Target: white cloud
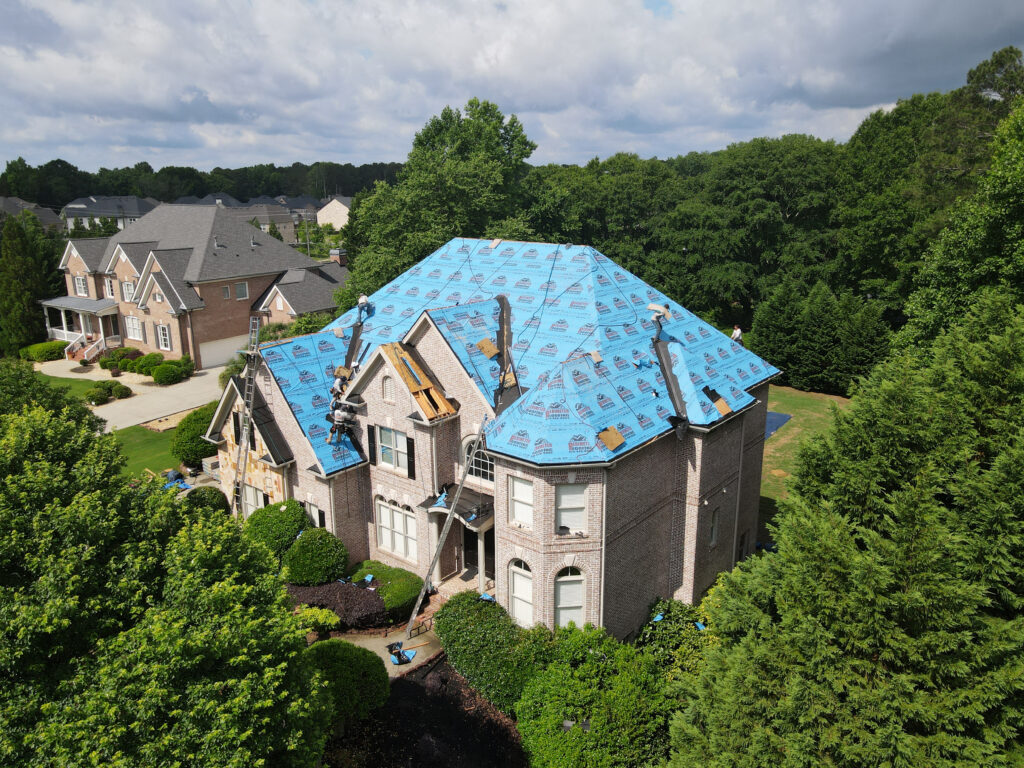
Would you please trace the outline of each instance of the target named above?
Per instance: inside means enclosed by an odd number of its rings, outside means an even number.
[[[1024,5],[1004,0],[968,4],[953,0],[926,0],[798,3],[793,0],[584,0],[507,2],[383,0],[379,2],[258,0],[214,3],[186,0],[161,5],[115,0],[14,0],[0,33],[0,161],[22,155],[35,164],[59,156],[88,169],[147,160],[154,164],[192,164],[202,167],[323,160],[354,163],[404,159],[414,134],[430,116],[477,95],[519,115],[538,147],[534,162],[577,162],[623,150],[665,157],[759,136],[798,132],[845,140],[870,110],[920,91],[947,90],[963,83],[967,70],[1006,44],[1024,45]]]

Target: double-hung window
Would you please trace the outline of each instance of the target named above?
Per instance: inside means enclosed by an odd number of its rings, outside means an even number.
[[[142,329],[140,320],[136,317],[127,315],[124,318],[125,333],[127,338],[133,340],[143,340]]]
[[[248,298],[248,287],[247,282],[239,282],[235,284],[235,295],[237,300],[242,300]]]
[[[407,437],[405,433],[380,426],[380,463],[402,471],[408,471]]]
[[[586,484],[564,484],[556,486],[556,528],[567,528],[571,531],[586,531],[585,498]]]
[[[115,295],[114,281],[110,278],[104,278],[104,297],[114,299]]]
[[[377,522],[377,539],[379,548],[413,562],[417,562],[416,519],[415,515],[411,510],[390,505],[379,499],[376,504]]]
[[[583,626],[584,583],[582,573],[578,568],[569,566],[563,569],[558,574],[555,581],[555,622],[557,627],[567,626],[570,621],[574,622],[578,628]]]
[[[172,349],[171,344],[171,340],[170,327],[166,325],[155,325],[158,349],[169,351]]]
[[[533,521],[533,482],[512,476],[509,479],[509,507],[511,520],[527,527],[532,527]]]
[[[128,302],[132,301],[134,297],[135,285],[133,281],[122,281],[121,283],[122,301]]]
[[[74,279],[75,293],[79,296],[88,296],[88,291],[87,280],[85,276],[75,276]]]
[[[533,596],[532,573],[528,564],[521,560],[517,559],[511,561],[509,568],[510,604],[510,612],[513,618],[519,625],[527,628],[533,626]]]

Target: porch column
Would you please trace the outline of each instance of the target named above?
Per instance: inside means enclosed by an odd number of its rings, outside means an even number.
[[[46,337],[51,339],[51,326],[49,312],[49,308],[43,305],[44,314],[44,318],[46,330]]]
[[[433,515],[433,520],[432,524],[428,526],[429,550],[432,554],[436,553],[440,535],[440,527],[443,523],[443,516],[439,515]],[[440,583],[442,578],[440,557],[439,557],[429,578],[435,587]]]
[[[80,331],[83,336],[85,335],[85,321],[84,316],[82,312],[77,312],[78,317],[80,322]]]
[[[62,322],[62,326],[65,336],[64,340],[67,341],[67,336],[68,332],[67,325],[67,319],[65,311],[62,307],[60,310]]]
[[[485,556],[485,531],[477,531],[477,548],[478,570],[478,591],[482,593],[485,592],[486,582],[485,569],[486,565]]]
[[[104,317],[97,314],[97,322],[99,326],[99,330],[101,339],[105,341],[104,322]]]

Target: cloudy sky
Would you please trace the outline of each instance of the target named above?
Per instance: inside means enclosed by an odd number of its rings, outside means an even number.
[[[446,105],[460,106],[473,96],[496,102],[506,114],[517,113],[538,147],[531,162],[581,162],[621,150],[662,157],[723,147],[734,141],[799,132],[845,141],[867,113],[915,93],[950,89],[963,84],[967,70],[1008,44],[1024,47],[1024,1],[1015,0],[448,0],[435,2],[404,0],[169,0],[165,2],[44,0],[0,0],[0,163],[21,156],[34,165],[59,156],[87,170],[136,164],[238,167],[263,162],[366,162],[405,159],[415,132]]]

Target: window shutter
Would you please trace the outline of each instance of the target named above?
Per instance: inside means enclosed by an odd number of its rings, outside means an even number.
[[[143,345],[144,344],[148,343],[147,340],[146,323],[142,321],[139,322]]]
[[[238,411],[232,411],[232,418],[234,433],[234,439],[237,446],[239,440],[241,431],[240,424],[240,415]]]
[[[270,503],[269,495],[265,492],[262,493],[263,501],[263,505],[267,507]]]
[[[370,464],[375,465],[377,464],[377,453],[376,430],[374,425],[367,425],[367,456]]]
[[[255,425],[250,417],[249,434],[249,445],[250,449],[254,451],[256,450]]]
[[[413,438],[407,436],[406,440],[407,446],[407,455],[408,475],[409,479],[415,479],[415,459],[414,442]]]
[[[326,526],[325,512],[321,509],[318,513],[318,522],[320,528],[325,528]]]

